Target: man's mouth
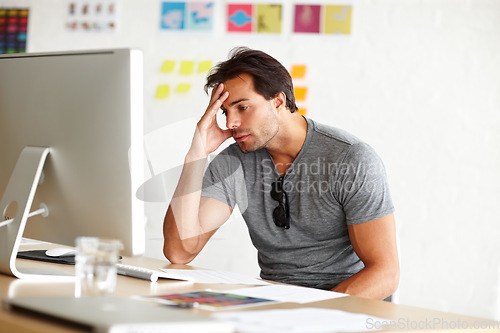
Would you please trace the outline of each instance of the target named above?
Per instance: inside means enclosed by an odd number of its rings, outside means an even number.
[[[239,143],[243,141],[248,137],[250,136],[249,134],[245,135],[241,135],[237,134],[239,135],[233,135],[233,137],[235,140],[235,141]]]

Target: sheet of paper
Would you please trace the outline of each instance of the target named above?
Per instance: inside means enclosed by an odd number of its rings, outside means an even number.
[[[283,285],[269,285],[267,286],[237,289],[226,291],[237,295],[271,299],[282,302],[309,303],[329,299],[331,299],[348,296],[346,294],[329,291],[297,286]]]
[[[21,240],[21,245],[39,245],[50,244],[50,243],[43,241],[28,238],[24,238],[24,236]]]
[[[251,277],[241,274],[230,272],[219,271],[203,270],[168,269],[161,269],[163,273],[160,277],[191,281],[195,283],[213,283],[234,284],[257,285],[269,285],[269,283],[256,278]]]
[[[357,332],[373,330],[377,328],[376,323],[385,323],[390,320],[371,316],[366,314],[351,313],[338,310],[315,308],[301,308],[297,309],[286,309],[268,310],[225,312],[214,313],[211,317],[231,322],[235,325],[237,331],[243,333],[314,333],[349,332]]]

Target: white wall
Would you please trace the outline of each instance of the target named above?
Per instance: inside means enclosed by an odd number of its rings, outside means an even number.
[[[288,34],[275,38],[252,36],[229,36],[223,33],[222,18],[212,36],[163,34],[158,31],[159,0],[119,0],[118,31],[114,34],[75,34],[64,31],[64,0],[0,0],[0,5],[25,4],[31,7],[28,49],[34,51],[135,46],[145,50],[145,94],[147,132],[166,130],[179,121],[199,118],[208,99],[202,91],[203,77],[192,78],[193,90],[188,97],[174,96],[167,101],[154,100],[155,85],[171,78],[158,74],[163,58],[223,60],[234,45],[245,45],[262,49],[274,55],[286,66],[303,62],[308,68],[306,83],[309,89],[308,115],[316,120],[349,130],[373,145],[385,161],[396,206],[402,265],[400,303],[485,317],[500,319],[500,123],[500,2],[492,0],[354,0],[353,35],[347,38],[297,38]],[[219,232],[203,254],[193,263],[201,266],[258,274],[256,260],[242,221],[237,216]],[[161,224],[167,201],[148,204],[148,254],[161,257]],[[189,142],[192,132],[184,130],[177,142]],[[223,14],[222,1],[218,1],[219,15]],[[165,157],[172,151],[165,147]]]

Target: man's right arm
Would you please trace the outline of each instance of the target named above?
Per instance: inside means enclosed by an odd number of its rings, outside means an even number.
[[[170,262],[186,264],[193,260],[199,253],[211,237],[217,230],[229,217],[232,212],[232,208],[225,203],[209,197],[201,197],[201,191],[204,166],[204,162],[199,161],[197,162],[185,163],[178,185],[167,211],[164,222],[164,254]]]
[[[228,96],[227,92],[223,93],[224,86],[220,83],[212,92],[210,103],[204,115],[198,123],[191,147],[185,159],[183,169],[176,189],[165,216],[163,229],[164,237],[164,254],[171,263],[188,263],[193,260],[220,226],[228,219],[232,211],[230,206],[215,199],[201,196],[201,192],[205,165],[208,154],[216,150],[231,134],[229,130],[221,130],[216,121],[217,111]]]

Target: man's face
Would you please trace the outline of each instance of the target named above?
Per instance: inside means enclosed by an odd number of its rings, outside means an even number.
[[[226,127],[232,131],[233,137],[244,153],[254,151],[266,147],[278,132],[279,128],[277,113],[274,104],[273,99],[267,100],[261,95],[254,90],[253,79],[249,74],[243,74],[238,77],[224,82],[225,87],[224,90],[229,92],[229,96],[223,104],[221,108],[226,117]]]

